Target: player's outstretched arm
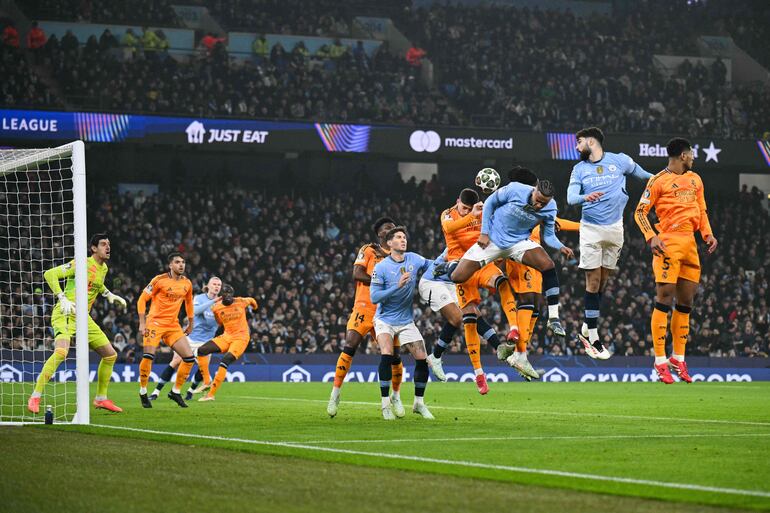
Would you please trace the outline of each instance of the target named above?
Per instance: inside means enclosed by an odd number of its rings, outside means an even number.
[[[582,194],[582,184],[578,173],[574,167],[571,174],[567,192],[567,201],[569,205],[576,205],[584,203],[587,197]]]
[[[626,165],[624,171],[626,175],[634,176],[636,178],[640,180],[649,180],[653,175],[645,170],[629,156],[625,154],[619,154],[627,159]]]

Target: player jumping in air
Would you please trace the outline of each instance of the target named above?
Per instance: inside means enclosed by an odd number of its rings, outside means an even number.
[[[228,285],[224,285],[221,290],[222,296],[221,304],[215,305],[212,309],[216,322],[223,326],[224,330],[223,334],[203,344],[198,350],[197,355],[206,357],[214,352],[220,352],[224,354],[208,394],[198,401],[213,401],[219,388],[226,377],[228,366],[238,360],[248,347],[250,336],[248,322],[246,316],[246,310],[256,311],[258,306],[255,299],[249,298],[234,297],[234,289]]]
[[[519,372],[525,380],[538,379],[540,376],[527,359],[527,348],[539,316],[540,304],[542,300],[542,289],[543,279],[542,274],[538,270],[510,259],[506,259],[506,274],[513,289],[517,296],[517,318],[520,329],[520,335],[516,343],[516,351],[508,357],[507,362]],[[537,176],[530,170],[521,166],[517,166],[512,169],[510,176],[512,181],[532,186],[537,184]],[[557,232],[561,230],[570,231],[578,231],[580,224],[575,222],[563,219],[557,217],[555,227]],[[539,244],[540,240],[540,225],[533,229],[530,239]]]
[[[691,145],[686,139],[674,138],[667,144],[668,166],[650,179],[642,195],[635,213],[635,219],[653,253],[653,268],[656,284],[656,301],[651,320],[651,327],[655,356],[654,367],[663,383],[673,384],[672,368],[684,382],[692,382],[685,361],[685,348],[689,332],[689,319],[694,297],[697,291],[701,270],[694,232],[699,231],[708,248],[709,255],[716,250],[718,243],[712,232],[707,213],[702,179],[692,171],[694,156]],[[665,345],[668,326],[668,316],[675,298],[676,302],[671,318],[673,349],[671,358],[667,360]],[[659,221],[656,225],[657,233],[649,224],[648,213],[653,206]]]
[[[467,350],[476,376],[475,380],[479,393],[486,394],[489,389],[484,371],[481,365],[478,320],[480,313],[478,306],[481,301],[480,288],[486,288],[491,292],[499,290],[502,305],[514,304],[513,292],[507,280],[500,269],[492,261],[471,273],[461,281],[452,278],[456,285],[458,304],[461,309]],[[447,260],[451,262],[460,259],[479,239],[482,229],[482,213],[483,205],[479,200],[478,193],[471,189],[462,189],[455,205],[441,213],[441,223],[447,248]],[[496,347],[498,358],[503,361],[513,352],[514,346],[504,342]],[[515,309],[503,308],[512,331],[518,332]],[[449,264],[437,264],[433,275],[441,276]]]
[[[556,336],[565,337],[565,332],[559,320],[559,282],[554,263],[541,245],[529,239],[535,226],[543,224],[543,241],[549,246],[559,250],[566,258],[574,258],[573,251],[561,243],[555,234],[556,206],[552,184],[546,180],[539,180],[535,187],[512,182],[493,193],[484,203],[481,232],[477,242],[466,252],[460,260],[438,270],[447,272],[455,283],[464,283],[486,265],[500,258],[511,258],[543,273],[543,286],[549,313],[548,326]]]
[[[188,338],[191,348],[194,350],[200,347],[207,341],[213,338],[219,326],[212,311],[212,307],[222,299],[219,295],[222,284],[221,279],[215,276],[210,278],[202,293],[193,297],[195,326]],[[211,385],[211,379],[209,369],[209,356],[198,356],[197,361],[199,368],[187,393],[185,399],[190,400],[194,394],[207,390]],[[155,389],[150,396],[151,401],[157,399],[162,389],[182,362],[181,357],[175,352],[172,360],[160,375]]]
[[[398,337],[402,346],[406,347],[415,359],[414,379],[415,393],[413,412],[427,419],[434,419],[423,399],[428,380],[427,354],[422,336],[414,323],[412,306],[414,290],[418,280],[418,275],[429,267],[431,261],[415,253],[407,252],[407,233],[405,227],[395,227],[387,233],[385,239],[391,254],[377,264],[372,275],[370,287],[371,302],[378,305],[374,318],[374,325],[381,356],[379,372],[382,414],[384,419],[392,421],[396,417],[392,409],[392,400],[389,394],[392,377],[392,369],[394,354],[394,339]]]
[[[141,403],[144,408],[152,408],[152,404],[147,395],[147,387],[156,351],[161,341],[174,350],[182,359],[182,363],[179,367],[175,383],[168,395],[169,399],[173,400],[181,407],[188,407],[181,395],[181,388],[189,374],[195,359],[186,335],[190,334],[194,327],[192,284],[185,276],[185,260],[181,253],[173,252],[168,255],[169,272],[154,277],[143,291],[137,303],[139,318],[139,332],[143,334],[143,356],[139,367],[140,388],[139,392]],[[183,330],[178,321],[178,313],[184,300],[188,326]],[[147,301],[151,301],[149,316],[145,318]]]
[[[54,331],[55,345],[54,353],[48,358],[37,380],[34,390],[27,403],[28,410],[33,413],[39,413],[39,402],[45,387],[61,363],[66,359],[72,338],[76,335],[75,311],[76,305],[75,260],[66,264],[47,270],[44,274],[45,281],[58,299],[51,317],[51,323]],[[98,295],[104,296],[111,305],[116,303],[125,308],[127,304],[125,300],[109,291],[104,283],[108,270],[106,263],[111,257],[110,241],[104,233],[92,235],[89,245],[92,255],[87,259],[88,281],[88,302],[87,309],[89,313]],[[95,407],[114,412],[123,412],[106,395],[117,355],[106,335],[89,314],[88,321],[88,339],[89,347],[102,357],[97,372],[97,390],[93,403]],[[59,281],[66,278],[65,287],[62,291]]]
[[[376,264],[388,256],[389,251],[385,242],[385,235],[395,227],[395,223],[391,218],[383,217],[375,221],[372,228],[380,243],[372,243],[362,246],[353,265],[353,278],[356,283],[356,290],[353,309],[348,321],[345,345],[337,361],[332,392],[327,407],[327,412],[330,417],[336,416],[340,399],[340,390],[346,376],[350,369],[354,355],[367,334],[371,334],[373,340],[377,340],[374,334],[374,315],[377,307],[371,302],[369,287],[373,270]],[[400,397],[400,390],[403,374],[403,365],[397,349],[393,358],[392,380],[393,390],[392,404],[397,416],[403,417],[405,413]]]
[[[581,161],[574,166],[571,174],[567,200],[570,205],[582,205],[582,217],[580,227],[580,268],[585,270],[585,320],[579,338],[589,356],[598,359],[608,359],[611,353],[600,343],[598,331],[601,297],[611,274],[615,271],[624,240],[622,215],[629,196],[626,191],[626,176],[632,176],[641,180],[648,180],[652,175],[644,170],[627,155],[605,152],[602,147],[604,136],[600,128],[590,127],[576,132],[576,149],[580,154]]]

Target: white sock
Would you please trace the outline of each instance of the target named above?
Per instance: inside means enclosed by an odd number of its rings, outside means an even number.
[[[107,396],[105,395],[96,395],[95,398],[96,401],[103,401],[107,399]]]
[[[144,395],[147,394],[147,388],[145,387],[140,387],[139,391],[140,395]]]
[[[557,303],[558,304],[548,305],[549,320],[558,320],[559,316],[559,304]]]
[[[480,367],[480,368],[474,370],[476,376],[484,374],[483,368]]]
[[[338,387],[333,387],[331,395],[331,398],[335,400],[339,399],[340,395],[340,388]]]
[[[180,388],[175,385],[172,388],[172,392],[176,394],[180,394],[181,392]]]
[[[525,360],[526,360],[527,356],[526,352],[523,352],[515,351],[513,355],[515,360],[520,360],[518,361]]]
[[[33,393],[31,395],[32,398],[40,398],[42,394],[41,392],[33,391]]]
[[[513,327],[512,325],[509,331],[519,331],[519,329],[517,325],[513,325]]]
[[[424,398],[421,396],[415,396],[414,400],[414,404],[415,406],[424,404]]]
[[[160,392],[160,391],[157,387],[152,393],[151,395],[154,396],[159,396]]]
[[[681,362],[682,362],[685,360],[685,356],[683,355],[672,354],[672,358],[673,358]]]
[[[598,328],[589,328],[589,340],[593,345],[593,343],[599,341]]]
[[[390,398],[386,396],[387,397],[381,397],[381,400],[382,408],[385,408],[390,407],[391,401],[390,403]]]
[[[659,365],[667,362],[669,360],[664,356],[656,356],[655,359],[655,365]]]
[[[399,399],[400,401],[400,390],[398,391],[393,391],[391,392],[392,396],[395,399]]]

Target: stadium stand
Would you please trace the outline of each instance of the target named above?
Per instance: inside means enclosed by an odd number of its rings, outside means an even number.
[[[112,240],[111,289],[134,304],[146,281],[164,268],[164,256],[173,249],[186,253],[191,278],[198,289],[212,274],[234,284],[237,293],[252,292],[263,305],[252,322],[251,352],[340,352],[353,297],[352,262],[361,244],[371,239],[369,225],[379,213],[393,213],[392,205],[399,204],[398,218],[410,225],[410,248],[431,258],[441,253],[443,242],[437,215],[453,201],[451,193],[404,183],[390,197],[344,193],[283,192],[259,190],[175,190],[154,195],[103,193],[89,205],[91,230],[105,230]],[[710,198],[710,216],[722,250],[713,257],[701,257],[704,269],[702,300],[694,311],[688,354],[767,357],[770,352],[770,311],[768,307],[768,276],[764,264],[770,256],[770,215],[760,204],[763,194],[756,191]],[[621,269],[604,298],[614,304],[601,319],[600,332],[606,346],[620,355],[650,355],[649,322],[654,293],[649,264],[650,254],[632,220],[626,219],[627,231]],[[23,295],[5,292],[2,303],[7,324],[1,328],[3,345],[27,349],[25,333],[36,329],[49,350],[53,342],[47,316],[52,305],[42,306],[44,295]],[[569,335],[565,344],[557,344],[541,321],[532,340],[532,353],[556,355],[583,354],[575,343],[582,318],[581,302],[584,279],[575,266],[562,264],[563,320]],[[100,301],[94,305],[93,316],[102,325],[124,360],[130,360],[137,351],[135,309],[123,313]],[[419,326],[429,345],[436,340],[442,320],[417,302]],[[495,301],[486,299],[482,311],[504,335],[508,328]],[[24,325],[21,310],[40,309],[34,325]],[[449,350],[462,353],[464,348],[458,335]],[[577,218],[576,211],[564,210],[564,217]],[[576,247],[573,234],[562,238]],[[276,219],[273,213],[286,212]]]

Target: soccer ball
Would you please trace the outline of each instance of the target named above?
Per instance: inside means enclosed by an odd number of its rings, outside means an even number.
[[[479,187],[486,194],[490,194],[497,190],[501,182],[499,173],[494,168],[483,168],[477,173],[475,180],[475,185]]]

